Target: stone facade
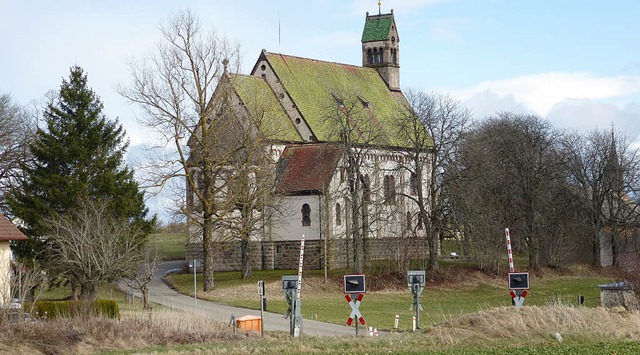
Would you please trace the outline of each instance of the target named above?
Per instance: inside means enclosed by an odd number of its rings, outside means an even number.
[[[299,260],[300,241],[273,241],[271,242],[252,242],[251,247],[252,266],[254,270],[289,270],[298,268]],[[367,240],[365,247],[368,261],[384,260],[399,261],[423,258],[428,252],[427,238],[377,238]],[[235,271],[240,270],[241,264],[240,243],[217,243],[215,257],[215,271]],[[346,239],[339,239],[328,242],[328,265],[329,269],[346,268],[353,266],[353,247]],[[322,269],[324,265],[324,240],[305,240],[304,269]],[[187,243],[187,260],[202,259],[202,245],[198,243]]]

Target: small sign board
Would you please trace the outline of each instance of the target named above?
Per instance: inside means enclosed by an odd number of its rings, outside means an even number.
[[[413,271],[408,271],[408,286],[410,287],[414,285],[414,284],[418,284],[420,287],[424,287],[426,284],[426,275],[425,271],[421,270],[415,270]]]
[[[357,293],[366,293],[365,275],[357,274],[359,275],[344,275],[344,294]]]
[[[529,281],[529,275],[528,271],[523,273],[509,273],[508,278],[508,284],[510,290],[527,290],[530,288]]]
[[[295,290],[297,289],[298,277],[297,275],[283,275],[282,278],[282,288],[283,292],[286,292],[291,290]]]
[[[261,280],[257,282],[258,288],[258,292],[259,296],[264,296],[265,294],[265,285],[263,280]]]

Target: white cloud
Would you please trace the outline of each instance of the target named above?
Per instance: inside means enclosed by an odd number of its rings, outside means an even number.
[[[640,77],[633,76],[598,77],[585,73],[573,73],[552,72],[518,77],[509,79],[483,82],[468,89],[454,93],[463,100],[468,100],[475,96],[490,92],[500,97],[512,95],[514,100],[524,105],[539,115],[546,116],[556,104],[568,99],[604,99],[625,96],[640,92]]]

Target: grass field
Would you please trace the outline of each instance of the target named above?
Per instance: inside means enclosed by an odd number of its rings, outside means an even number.
[[[160,255],[163,260],[177,260],[181,259],[184,260],[186,251],[185,248],[186,236],[183,234],[152,234],[150,237],[150,245],[158,251],[158,255]]]
[[[453,284],[442,282],[427,285],[420,298],[424,309],[421,313],[421,323],[424,328],[470,313],[497,307],[511,306],[511,301],[506,284],[506,279],[491,277],[475,271],[466,270],[460,281]],[[269,271],[254,271],[251,280],[240,280],[238,272],[226,272],[216,273],[216,290],[205,293],[201,291],[201,275],[197,275],[199,290],[197,294],[201,298],[247,308],[259,309],[260,305],[256,285],[258,280],[265,280],[267,291],[267,310],[283,314],[288,306],[280,289],[280,277],[284,274],[296,274],[295,271],[271,270]],[[548,305],[553,298],[563,305],[576,304],[578,295],[585,296],[585,307],[597,307],[600,303],[598,284],[612,282],[610,278],[587,272],[582,272],[565,275],[550,271],[541,276],[532,275],[531,288],[525,302],[527,306],[535,305],[539,306]],[[351,311],[342,291],[342,276],[345,271],[333,270],[326,284],[323,282],[322,271],[305,271],[301,293],[303,317],[309,319],[315,319],[336,324],[343,324]],[[369,292],[364,297],[360,310],[369,325],[384,330],[391,330],[394,324],[395,314],[400,315],[400,331],[406,331],[412,327],[411,320],[415,312],[408,309],[413,299],[408,289],[397,285],[402,284],[403,280],[389,280],[393,286]],[[174,274],[169,277],[170,282],[181,292],[193,295],[193,276],[189,274]]]

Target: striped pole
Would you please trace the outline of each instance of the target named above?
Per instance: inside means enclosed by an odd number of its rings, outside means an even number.
[[[299,262],[298,279],[296,294],[296,299],[300,300],[301,288],[302,281],[303,261],[304,253],[305,235],[303,234],[301,239],[300,254]]]
[[[515,269],[513,260],[511,244],[510,239],[510,233],[508,228],[505,228],[505,233],[507,245],[508,257],[510,271],[511,273],[515,272]]]

